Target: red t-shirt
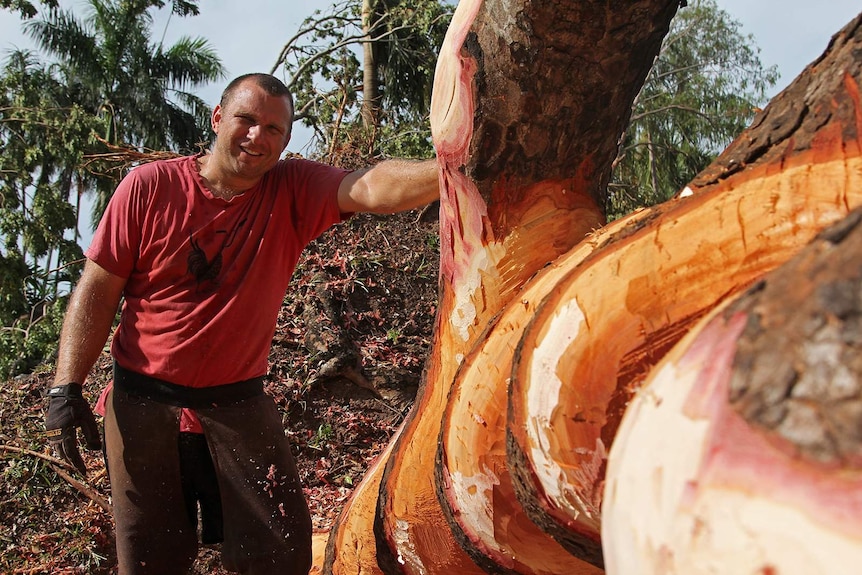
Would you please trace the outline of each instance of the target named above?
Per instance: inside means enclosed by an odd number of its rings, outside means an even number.
[[[121,367],[188,387],[208,387],[247,379],[266,374],[268,354],[281,305],[298,257],[306,245],[330,226],[344,219],[337,206],[337,189],[347,171],[301,159],[281,160],[255,187],[229,201],[214,197],[202,182],[193,156],[150,163],[136,168],[118,185],[86,256],[116,276],[128,278],[120,324],[112,341],[112,354]]]

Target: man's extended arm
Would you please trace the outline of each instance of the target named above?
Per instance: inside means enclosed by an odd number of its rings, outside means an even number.
[[[88,449],[100,449],[101,439],[92,410],[82,393],[82,386],[89,372],[102,350],[113,323],[126,280],[108,272],[88,259],[84,272],[75,289],[65,316],[59,347],[59,354],[54,383],[46,392],[48,403],[45,421],[46,435],[57,454],[78,469],[82,474],[86,474],[86,468],[78,448],[77,429],[81,428]]]
[[[438,199],[440,194],[437,160],[428,160],[418,161],[393,159],[384,161],[370,168],[355,171],[346,176],[339,187],[338,200],[340,210],[344,213],[358,212],[391,213],[407,210],[425,205]]]

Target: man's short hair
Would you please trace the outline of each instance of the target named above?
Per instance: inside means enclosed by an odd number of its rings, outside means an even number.
[[[264,73],[248,73],[235,78],[226,87],[221,95],[220,106],[223,108],[227,105],[238,87],[246,81],[252,81],[259,87],[265,90],[269,95],[277,97],[286,97],[290,103],[291,115],[295,111],[293,99],[291,93],[284,83],[273,75]]]

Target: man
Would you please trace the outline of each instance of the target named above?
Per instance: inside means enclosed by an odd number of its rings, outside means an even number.
[[[243,573],[307,573],[311,564],[311,521],[275,402],[263,395],[262,382],[279,309],[301,249],[328,227],[355,212],[389,213],[424,205],[439,198],[436,161],[387,160],[369,169],[349,172],[301,159],[279,160],[290,139],[293,111],[292,98],[284,85],[272,76],[254,73],[231,81],[211,116],[216,139],[209,153],[144,165],[132,171],[118,187],[89,248],[84,272],[70,301],[61,336],[55,381],[50,390],[46,426],[50,441],[61,455],[84,471],[75,432],[81,426],[89,448],[99,448],[99,435],[80,389],[108,337],[121,297],[125,298],[120,323],[111,342],[115,365],[113,387],[106,399],[105,440],[115,519],[120,575],[187,573],[197,554],[196,507],[189,504],[189,484],[202,469],[213,468],[223,528],[223,562],[227,568]],[[206,464],[192,471],[189,460],[197,456],[180,438],[180,419],[197,425],[206,439]]]

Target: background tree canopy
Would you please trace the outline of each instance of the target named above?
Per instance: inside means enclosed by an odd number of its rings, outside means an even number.
[[[741,33],[739,23],[717,6],[715,0],[695,0],[678,12],[665,39],[660,53],[635,103],[631,120],[624,136],[610,186],[610,202],[607,209],[610,218],[618,217],[638,207],[653,205],[668,199],[705,167],[750,123],[759,107],[766,103],[766,90],[775,85],[779,75],[775,67],[764,70],[754,38]]]
[[[8,60],[0,80],[0,255],[0,318],[3,330],[0,334],[0,368],[3,374],[27,369],[42,358],[43,348],[53,339],[60,311],[57,298],[60,284],[75,281],[78,271],[68,265],[81,258],[81,247],[66,233],[76,227],[76,216],[69,194],[76,181],[80,180],[83,154],[91,145],[95,119],[69,99],[64,86],[27,53],[15,52]]]
[[[297,100],[297,119],[314,130],[314,153],[326,160],[345,147],[364,150],[367,156],[427,157],[433,153],[428,118],[433,77],[438,52],[449,24],[454,7],[451,3],[438,0],[344,0],[323,11],[316,11],[285,44],[272,69],[273,74],[282,71]]]
[[[54,68],[75,100],[98,119],[101,125],[97,135],[109,146],[127,146],[140,149],[188,152],[209,138],[209,107],[191,90],[224,77],[224,70],[206,39],[182,37],[170,47],[152,41],[152,9],[162,7],[165,2],[149,0],[127,1],[105,0],[88,0],[83,18],[68,10],[51,10],[40,19],[27,21],[25,29],[43,51],[57,63]],[[94,205],[93,221],[98,222],[116,183],[116,178],[98,178],[91,183],[98,197]],[[182,16],[198,13],[193,3],[174,2],[174,12]]]

